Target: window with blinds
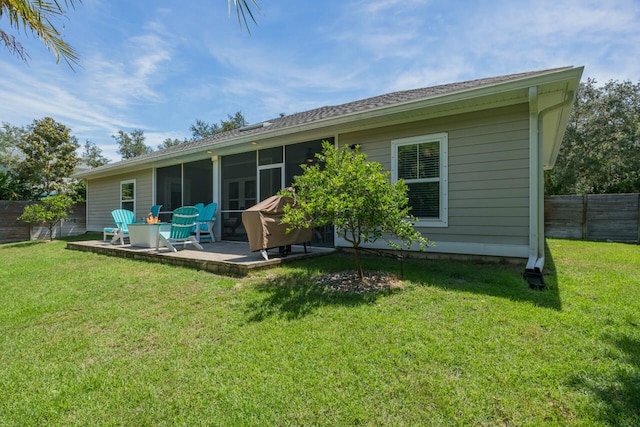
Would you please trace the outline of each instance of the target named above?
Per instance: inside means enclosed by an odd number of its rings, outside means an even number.
[[[419,225],[447,226],[446,212],[447,192],[446,188],[447,182],[446,172],[447,168],[447,133],[439,134],[405,138],[392,141],[392,178],[394,182],[401,179],[407,184],[409,203],[411,207],[411,214],[419,219]]]

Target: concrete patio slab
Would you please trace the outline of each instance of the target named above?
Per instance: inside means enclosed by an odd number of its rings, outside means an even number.
[[[210,243],[202,242],[203,250],[192,249],[190,245],[185,249],[179,249],[175,254],[164,246],[158,251],[153,248],[134,247],[128,244],[123,245],[112,244],[108,241],[92,240],[90,241],[67,242],[67,249],[92,252],[106,255],[193,268],[219,274],[233,276],[245,276],[252,271],[278,266],[283,263],[307,258],[327,255],[335,252],[335,248],[313,247],[307,246],[307,254],[302,245],[292,245],[292,251],[285,257],[281,257],[277,249],[268,250],[269,260],[264,260],[259,252],[251,252],[247,242],[221,241]]]

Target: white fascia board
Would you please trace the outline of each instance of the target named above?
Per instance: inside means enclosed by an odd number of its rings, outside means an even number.
[[[543,118],[544,124],[543,123],[544,153],[544,162],[543,166],[545,170],[549,170],[553,168],[555,164],[567,126],[571,110],[577,95],[577,87],[574,88],[568,87],[565,93],[574,92],[569,105],[549,114],[548,117]],[[556,126],[551,127],[548,123]]]

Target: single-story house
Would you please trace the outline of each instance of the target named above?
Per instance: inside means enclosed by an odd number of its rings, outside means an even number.
[[[112,224],[110,212],[118,207],[133,210],[138,218],[146,216],[151,205],[162,204],[164,219],[168,219],[172,210],[180,206],[212,202],[218,203],[216,236],[223,239],[241,240],[247,238],[239,218],[242,211],[290,184],[304,162],[312,162],[324,139],[340,146],[358,144],[369,160],[380,162],[391,174],[391,180],[404,179],[408,185],[412,214],[420,220],[415,226],[435,243],[429,252],[519,258],[526,259],[528,270],[544,266],[543,170],[553,168],[584,67],[564,67],[501,76],[396,92],[339,105],[327,106],[274,119],[78,173],[76,177],[87,181],[87,230],[99,231]],[[347,246],[331,229],[315,230],[314,239],[327,245]],[[386,243],[381,242],[373,247],[386,248]]]

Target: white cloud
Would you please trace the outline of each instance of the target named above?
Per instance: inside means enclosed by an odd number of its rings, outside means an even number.
[[[348,45],[353,45],[354,49],[364,49],[372,61],[393,58],[410,58],[419,53],[424,42],[424,35],[419,30],[424,27],[428,14],[424,12],[428,2],[424,0],[378,0],[376,1],[363,1],[345,4],[340,18],[335,22],[333,36],[336,41]]]
[[[286,48],[276,53],[257,46],[242,47],[211,44],[210,53],[215,60],[223,65],[226,70],[222,78],[214,76],[203,89],[211,98],[232,109],[226,112],[251,109],[259,121],[272,118],[281,112],[289,113],[302,111],[320,106],[318,98],[336,99],[328,94],[343,93],[361,87],[361,73],[368,68],[364,65],[359,65],[357,60],[346,66],[320,61],[303,63],[287,53]]]
[[[362,0],[354,3],[353,6],[348,6],[355,10],[362,10],[365,15],[377,15],[383,13],[391,12],[413,7],[425,5],[430,2],[427,0]]]
[[[640,35],[638,24],[640,17],[640,5],[636,2],[623,0],[615,2],[544,1],[536,2],[504,2],[479,11],[474,15],[475,25],[459,26],[466,29],[460,35],[460,40],[452,45],[452,50],[462,50],[472,45],[470,61],[476,64],[486,65],[491,63],[501,71],[508,68],[512,72],[563,65],[587,65],[586,74],[590,75],[591,64],[598,63],[601,69],[607,69],[606,73],[615,74],[621,60],[626,63],[625,58],[611,56],[613,52],[625,52],[632,56],[640,44]]]
[[[13,65],[3,64],[4,78],[0,80],[0,97],[4,102],[0,104],[0,111],[3,117],[8,117],[17,124],[26,124],[37,118],[51,116],[75,129],[81,127],[93,129],[109,129],[116,125],[130,125],[127,121],[107,112],[99,104],[83,98],[81,94],[73,92],[69,89],[75,87],[67,82],[61,81],[60,76],[56,79],[48,78],[46,73],[35,76],[25,73],[19,68]]]
[[[116,58],[104,57],[101,53],[97,53],[86,59],[86,90],[91,97],[107,105],[118,108],[126,108],[133,104],[157,103],[164,101],[164,97],[158,89],[159,85],[164,82],[166,73],[163,66],[172,60],[172,47],[162,35],[158,33],[160,24],[154,23],[147,27],[153,32],[137,35],[127,40],[119,47],[122,51]]]

